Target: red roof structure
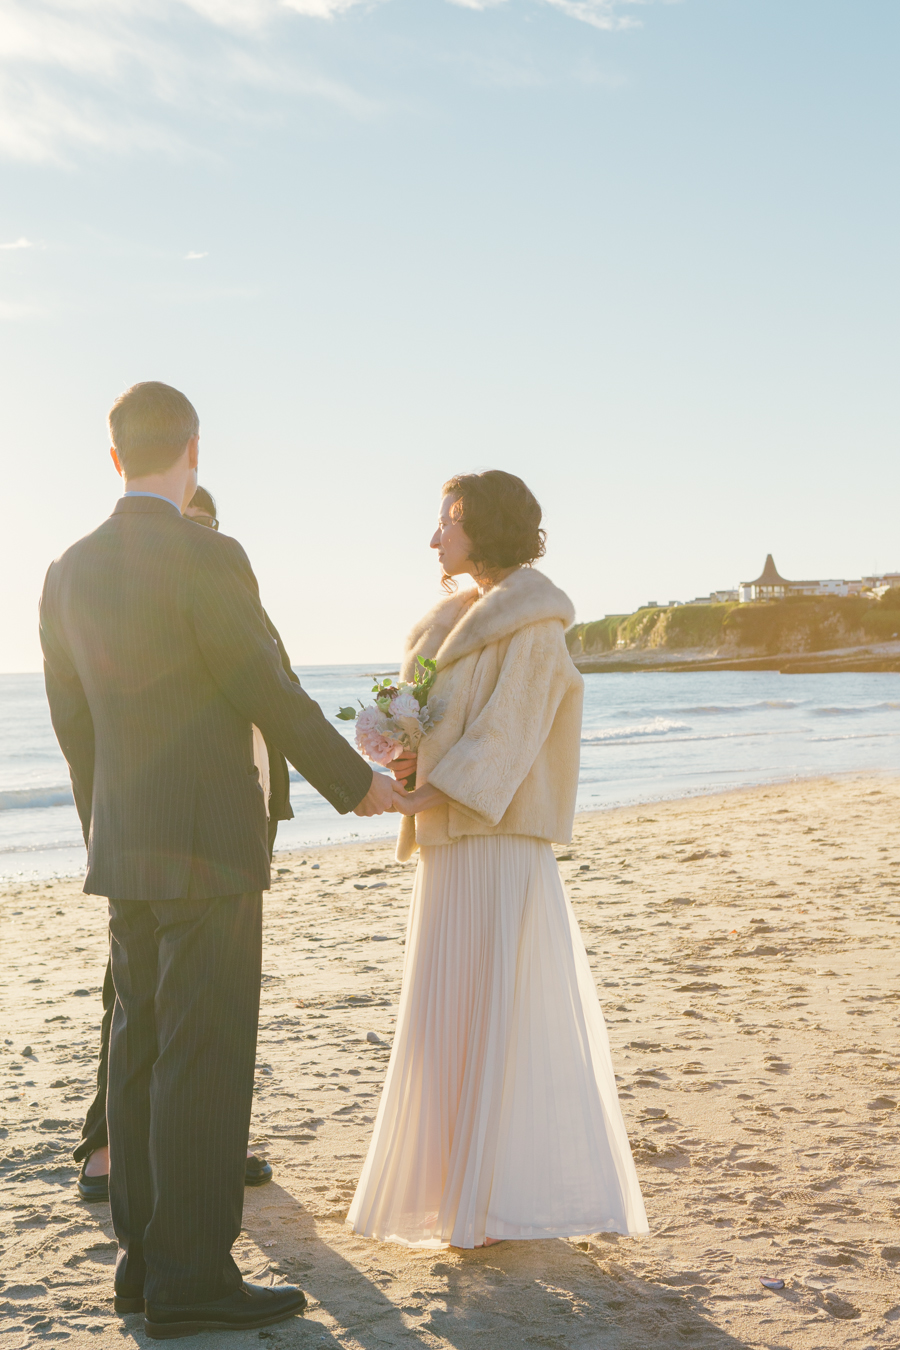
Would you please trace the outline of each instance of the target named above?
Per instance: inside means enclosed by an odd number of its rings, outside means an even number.
[[[769,586],[779,586],[786,587],[792,585],[790,581],[780,576],[774,563],[773,557],[770,552],[766,557],[764,568],[760,576],[751,582],[741,583],[746,585]]]
[[[754,598],[761,599],[783,598],[795,583],[790,582],[779,574],[771,553],[766,556],[764,568],[759,577],[752,581],[742,582],[741,587],[754,587]]]

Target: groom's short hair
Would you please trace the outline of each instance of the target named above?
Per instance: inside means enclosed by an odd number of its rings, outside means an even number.
[[[176,389],[161,382],[145,381],[134,385],[118,397],[109,413],[109,426],[112,442],[127,477],[140,477],[163,472],[172,466],[183,452],[189,440],[199,432],[199,419],[196,411],[186,396]]]

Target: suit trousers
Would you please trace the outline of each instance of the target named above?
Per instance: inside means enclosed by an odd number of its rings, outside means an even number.
[[[116,995],[110,1040],[107,1115],[110,1151],[110,1207],[120,1251],[116,1269],[116,1291],[158,1304],[189,1304],[222,1298],[240,1286],[242,1278],[230,1250],[241,1229],[245,1164],[252,1100],[260,996],[262,895],[254,893],[201,900],[138,901],[109,900],[111,966]]]
[[[106,1120],[106,1107],[108,1072],[109,1042],[115,998],[115,990],[112,978],[111,964],[108,959],[102,986],[102,1015],[95,1096],[88,1109],[82,1129],[82,1136],[72,1156],[77,1163],[88,1159],[93,1152],[109,1144]]]
[[[73,1154],[74,1161],[83,1162],[95,1151],[109,1144],[106,1120],[106,1108],[110,1033],[115,996],[115,990],[112,979],[111,964],[108,960],[102,987],[102,1015],[98,1061],[96,1093],[88,1109],[82,1129],[82,1137]],[[270,818],[268,822],[268,849],[271,862],[279,820]]]

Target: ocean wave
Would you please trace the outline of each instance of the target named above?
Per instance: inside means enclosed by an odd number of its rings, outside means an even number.
[[[0,859],[21,855],[53,853],[65,850],[84,853],[84,843],[74,834],[70,839],[56,839],[49,841],[27,842],[19,842],[0,846]]]
[[[811,743],[820,743],[882,739],[894,739],[900,734],[900,728],[896,731],[861,733],[847,733],[829,736],[824,735],[808,737]]]
[[[900,711],[900,702],[882,702],[875,704],[868,704],[852,706],[823,706],[809,710],[816,716],[843,716],[858,715],[889,711]]]
[[[801,706],[800,702],[793,700],[772,699],[738,704],[724,705],[700,705],[673,710],[678,714],[685,716],[708,716],[732,714],[766,710],[791,710]]]
[[[651,736],[663,736],[675,731],[687,731],[691,729],[688,724],[658,717],[649,722],[618,728],[603,729],[595,731],[583,732],[582,743],[590,743],[631,740]]]
[[[62,785],[55,787],[36,787],[14,790],[0,791],[0,811],[20,809],[32,809],[70,805],[75,805],[71,787]]]

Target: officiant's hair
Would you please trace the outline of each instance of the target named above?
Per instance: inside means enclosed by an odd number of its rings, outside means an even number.
[[[188,505],[188,509],[192,508],[204,512],[215,519],[217,513],[217,508],[215,500],[211,493],[202,486],[198,486],[193,497]]]
[[[542,510],[537,500],[521,478],[504,471],[488,470],[480,473],[457,475],[443,485],[443,494],[457,497],[452,512],[454,518],[460,521],[472,545],[471,561],[480,564],[487,573],[517,566],[528,565],[544,555],[546,546],[546,532],[541,528]]]
[[[184,451],[189,440],[199,432],[199,419],[196,411],[186,396],[176,389],[161,382],[145,381],[134,385],[118,397],[109,413],[109,428],[113,445],[127,477],[139,477],[163,472],[170,468]]]

